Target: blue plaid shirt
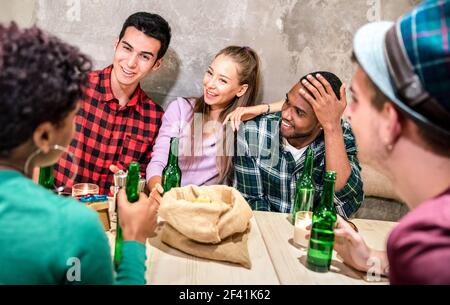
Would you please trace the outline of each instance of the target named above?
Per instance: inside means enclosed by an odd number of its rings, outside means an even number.
[[[235,166],[234,177],[234,187],[240,191],[254,210],[285,212],[291,212],[295,197],[296,182],[303,170],[305,154],[296,162],[291,153],[284,149],[281,135],[279,131],[281,120],[281,112],[260,117],[248,122],[239,130],[234,161]],[[352,170],[346,185],[335,194],[334,200],[337,213],[346,218],[350,217],[360,206],[364,198],[362,181],[360,175],[360,167],[356,156],[357,152],[353,135],[349,124],[343,120],[342,125],[345,145]],[[317,206],[323,186],[323,179],[325,168],[325,148],[323,132],[315,141],[310,144],[314,152],[314,162],[313,177],[316,188],[314,205]]]

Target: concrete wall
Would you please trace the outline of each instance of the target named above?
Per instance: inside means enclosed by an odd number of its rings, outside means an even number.
[[[14,1],[0,0],[0,20],[5,20],[4,16],[10,14],[16,19],[27,20],[32,16],[40,26],[78,46],[95,60],[98,69],[111,63],[114,42],[126,17],[136,11],[144,10],[158,13],[168,20],[173,30],[173,40],[163,68],[144,82],[144,88],[159,104],[164,104],[178,96],[194,96],[201,93],[202,79],[204,72],[215,53],[225,46],[234,44],[251,46],[257,50],[262,58],[264,82],[262,101],[269,101],[280,99],[301,76],[314,70],[329,70],[337,74],[347,83],[350,79],[353,68],[349,60],[352,38],[357,28],[368,22],[383,19],[394,20],[420,1],[414,0],[149,0],[58,0]]]
[[[25,27],[30,26],[35,22],[35,10],[36,0],[20,0],[16,1],[6,0],[0,0],[0,21],[1,23],[13,21],[17,22],[21,26]]]

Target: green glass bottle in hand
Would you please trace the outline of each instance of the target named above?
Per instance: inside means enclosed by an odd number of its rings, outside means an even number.
[[[314,153],[311,147],[307,148],[304,168],[302,174],[298,180],[296,186],[296,191],[294,205],[291,213],[292,219],[292,223],[295,224],[295,219],[297,211],[312,211],[313,207],[315,191],[314,181],[312,176],[314,159]]]
[[[132,162],[129,166],[128,172],[126,176],[126,184],[125,188],[126,190],[127,200],[131,203],[138,201],[139,196],[140,167],[138,162]],[[119,214],[116,202],[117,224],[115,245],[114,260],[114,264],[116,271],[119,266],[122,258],[122,253],[123,235],[119,220]]]
[[[43,167],[40,168],[39,175],[38,183],[45,188],[50,190],[55,191],[54,178],[53,171],[54,167],[52,164],[51,166]]]
[[[168,160],[167,164],[162,173],[162,184],[164,192],[168,192],[171,188],[176,187],[181,187],[181,178],[182,176],[181,171],[178,165],[178,152],[179,138],[171,138],[170,143],[170,148]]]
[[[332,257],[334,242],[334,229],[337,218],[333,200],[334,196],[334,190],[336,177],[336,173],[332,171],[327,171],[324,180],[324,185],[320,203],[313,215],[309,246],[307,256],[307,265],[309,269],[318,272],[327,272],[330,267]]]

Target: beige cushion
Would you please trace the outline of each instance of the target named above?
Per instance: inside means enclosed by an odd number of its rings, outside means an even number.
[[[393,199],[398,201],[402,201],[399,197],[395,192],[391,182],[386,176],[370,165],[366,164],[361,164],[361,177],[363,181],[363,184],[365,196],[372,196],[384,198]]]

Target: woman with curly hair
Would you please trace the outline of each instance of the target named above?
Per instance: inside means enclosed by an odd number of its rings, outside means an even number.
[[[60,148],[69,145],[74,133],[74,118],[78,110],[83,87],[86,83],[86,75],[91,66],[90,60],[75,48],[45,33],[36,27],[21,30],[14,23],[9,26],[0,25],[0,98],[1,102],[0,121],[0,258],[2,265],[0,272],[0,284],[110,284],[114,282],[112,262],[106,235],[95,211],[70,198],[60,197],[33,182],[30,177],[33,168],[47,166],[56,163],[62,153]],[[143,194],[137,203],[130,205],[123,191],[119,195],[119,208],[124,239],[122,261],[117,271],[117,282],[124,284],[145,284],[145,241],[147,236],[152,233],[156,225],[157,209]]]

